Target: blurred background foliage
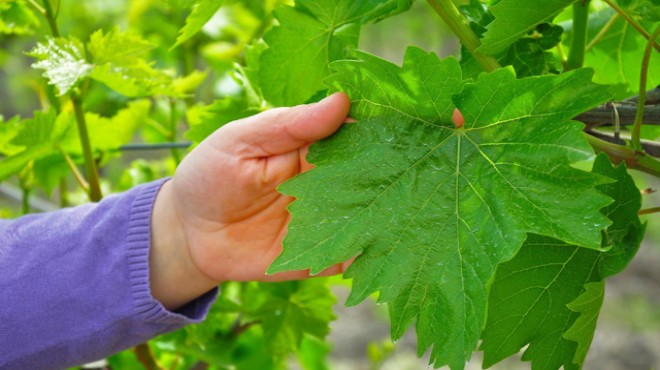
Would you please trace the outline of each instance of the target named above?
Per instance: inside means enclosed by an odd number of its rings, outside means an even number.
[[[171,76],[189,76],[180,82],[184,96],[155,95],[137,98],[123,95],[94,80],[85,81],[84,109],[97,142],[112,141],[97,160],[102,166],[102,188],[104,194],[126,190],[138,184],[171,175],[188,146],[188,128],[231,102],[218,103],[217,99],[244,96],[245,88],[236,77],[235,65],[245,65],[246,48],[261,38],[273,23],[271,11],[281,4],[291,4],[292,0],[259,0],[227,1],[194,36],[175,46],[194,4],[192,0],[61,0],[53,2],[61,33],[86,42],[97,29],[108,33],[117,29],[139,35],[151,45],[145,57],[153,67]],[[210,314],[206,324],[193,326],[153,341],[151,347],[162,369],[216,368],[251,369],[289,368],[322,369],[414,369],[426,367],[425,360],[416,358],[414,340],[408,337],[395,345],[388,339],[385,309],[368,302],[348,312],[340,308],[345,292],[346,281],[335,279],[281,285],[228,283],[223,286],[223,294]],[[660,303],[659,299],[660,219],[647,217],[649,223],[642,261],[636,260],[633,267],[616,280],[607,293],[614,299],[604,306],[603,324],[618,340],[597,337],[592,355],[631,369],[659,363]],[[52,32],[46,20],[35,11],[13,13],[19,24],[12,24],[11,19],[0,19],[0,135],[0,149],[11,138],[3,136],[2,125],[9,125],[19,117],[32,118],[33,112],[62,104],[54,87],[43,82],[42,71],[31,67],[34,59],[25,54]],[[56,153],[22,168],[21,175],[0,184],[0,217],[9,218],[31,211],[42,211],[87,202],[87,195],[77,187],[64,157]],[[443,56],[460,54],[460,44],[424,2],[418,0],[409,11],[365,27],[361,35],[359,48],[400,64],[406,46],[415,45]],[[536,30],[536,37],[524,39],[518,47],[545,62],[538,65],[551,70],[558,51],[543,46],[543,39],[554,47],[565,36],[549,25]],[[134,352],[126,351],[111,358],[109,363],[116,369],[132,369],[139,366]],[[480,14],[473,1],[460,1],[477,31],[488,15]],[[319,339],[327,334],[327,327],[319,323],[315,326],[314,317],[331,318],[333,306],[338,311],[339,320],[334,323],[329,343]],[[596,68],[614,68],[603,64],[608,50],[606,43],[588,64]],[[626,343],[633,343],[643,354],[622,351],[623,361],[602,355],[626,347]],[[144,143],[182,143],[181,147],[153,150],[134,150]],[[340,295],[339,305],[329,298],[316,298],[307,293],[327,290],[329,285]],[[293,316],[276,318],[279,305],[287,305],[294,301],[297,310]],[[640,187],[657,188],[658,184],[649,176],[635,175]],[[525,368],[528,364],[508,362],[497,368]],[[593,24],[601,24],[610,18],[605,13],[596,15]],[[72,149],[71,159],[81,165],[83,157]],[[658,194],[645,197],[646,204],[658,203]],[[262,325],[265,321],[279,323],[287,330]],[[32,9],[31,0],[17,0],[25,9]],[[515,64],[516,55],[503,55],[503,59]],[[607,368],[595,359],[592,368]],[[309,311],[310,322],[298,323]],[[0,0],[0,11],[11,4]],[[640,365],[633,362],[641,356],[647,357]],[[517,72],[524,75],[526,66],[521,65]],[[556,19],[571,19],[565,13]],[[613,76],[607,83],[620,82]],[[603,6],[598,0],[593,6]]]

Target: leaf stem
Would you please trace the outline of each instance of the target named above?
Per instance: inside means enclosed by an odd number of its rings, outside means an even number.
[[[642,215],[655,213],[659,213],[660,211],[660,207],[655,207],[651,208],[645,209],[639,211],[638,214],[638,215]]]
[[[56,16],[53,12],[51,5],[50,0],[43,0],[43,5],[44,13],[43,13],[48,23],[52,33],[54,37],[60,37],[60,34],[58,26],[56,22]]]
[[[575,2],[573,5],[573,30],[571,46],[569,52],[568,59],[566,63],[566,70],[570,70],[580,68],[583,64],[586,45],[590,0],[581,0]]]
[[[64,157],[65,161],[69,167],[74,176],[74,177],[82,189],[87,193],[89,193],[89,185],[82,175],[79,171],[76,165],[65,151],[58,147],[58,150],[63,157]]]
[[[486,72],[492,72],[501,67],[498,61],[491,56],[485,55],[476,50],[481,44],[479,39],[469,26],[465,18],[461,15],[459,11],[451,0],[427,0],[428,3],[443,20]]]
[[[646,100],[646,88],[648,71],[648,67],[651,55],[653,45],[660,34],[660,27],[659,25],[649,39],[643,56],[640,77],[639,95],[637,103],[637,110],[633,126],[631,137],[632,148],[636,150],[642,150],[641,141],[641,126],[643,121],[644,111]]]
[[[45,9],[34,0],[28,0],[28,1],[37,11],[43,15],[47,14],[46,13]]]
[[[100,187],[100,181],[95,159],[93,155],[83,108],[83,102],[80,94],[75,88],[70,94],[71,99],[74,109],[79,136],[80,142],[83,150],[83,154],[85,161],[85,166],[87,177],[87,181],[89,185],[88,194],[90,201],[97,202],[101,200],[103,196]]]
[[[177,139],[177,122],[178,124],[177,116],[177,112],[176,101],[174,98],[170,98],[170,121],[169,134],[168,136],[170,143],[175,143]],[[181,162],[181,158],[178,151],[175,147],[171,147],[171,154],[177,166]]]
[[[602,152],[608,155],[611,161],[616,164],[623,162],[625,162],[628,168],[632,168],[660,177],[660,161],[650,156],[643,152],[634,150],[630,148],[621,145],[613,144],[585,133],[584,135],[589,143],[597,153]]]
[[[585,51],[587,52],[591,50],[595,45],[596,44],[602,40],[602,39],[607,33],[618,19],[619,19],[620,15],[619,13],[614,13],[612,17],[610,19],[603,27],[594,38],[590,41],[586,47]]]
[[[31,211],[30,202],[31,190],[30,188],[26,186],[22,186],[21,189],[22,192],[21,197],[22,211],[22,215],[26,215],[30,213]]]
[[[648,40],[650,39],[650,34],[642,27],[636,22],[618,6],[611,0],[603,0],[606,4],[612,8],[619,14],[632,26],[645,38]],[[653,41],[653,45],[656,50],[660,53],[660,45]]]

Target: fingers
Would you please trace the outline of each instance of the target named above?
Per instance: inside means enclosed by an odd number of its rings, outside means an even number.
[[[349,111],[350,101],[345,93],[336,93],[319,102],[307,105],[302,105],[290,108],[276,108],[248,118],[230,123],[223,128],[221,138],[226,144],[231,145],[245,157],[265,157],[289,152],[326,137],[334,133],[345,121]]]

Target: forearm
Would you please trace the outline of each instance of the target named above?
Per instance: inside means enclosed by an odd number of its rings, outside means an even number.
[[[156,199],[152,216],[152,246],[150,254],[150,285],[153,296],[166,308],[170,310],[175,310],[205,293],[218,285],[219,281],[213,280],[199,270],[192,260],[186,237],[174,206],[172,195],[171,181],[167,181],[162,187]]]
[[[103,357],[161,334],[201,320],[212,300],[213,293],[182,308],[176,313],[168,311],[152,297],[149,284],[149,256],[151,241],[151,215],[154,202],[160,183],[151,183],[117,196],[111,196],[102,202],[46,214],[28,216],[12,221],[0,221],[0,295],[3,303],[0,307],[0,369],[51,368],[62,368]]]

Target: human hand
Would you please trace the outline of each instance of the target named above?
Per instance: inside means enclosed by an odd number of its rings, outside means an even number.
[[[318,103],[290,108],[278,108],[244,119],[229,123],[210,136],[190,153],[179,166],[172,180],[163,185],[155,204],[152,219],[152,249],[150,257],[150,279],[152,294],[167,308],[176,308],[197,297],[223,281],[243,281],[254,280],[271,281],[303,278],[309,276],[307,271],[286,272],[269,276],[265,274],[267,268],[280,252],[290,216],[285,208],[293,199],[276,192],[276,185],[312,167],[305,159],[309,144],[333,134],[346,119],[349,109],[349,100],[345,94],[337,93]],[[325,274],[341,273],[344,269],[341,264],[328,269]]]

